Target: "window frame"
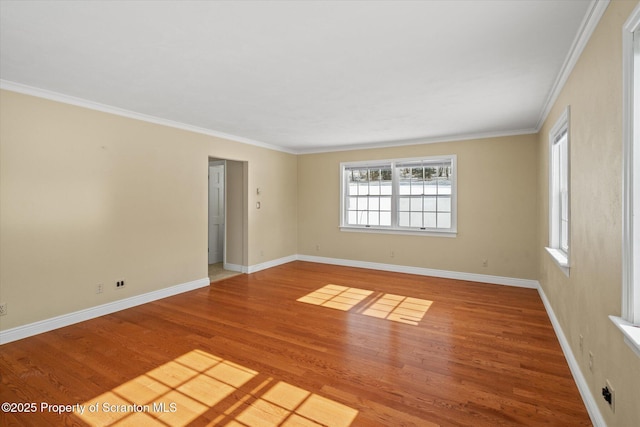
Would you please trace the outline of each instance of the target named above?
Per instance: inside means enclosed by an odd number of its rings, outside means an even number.
[[[341,231],[392,234],[404,234],[428,236],[455,237],[457,233],[457,155],[451,155],[431,156],[408,158],[347,162],[340,163],[340,223],[339,227]],[[451,162],[451,173],[449,177],[451,181],[451,222],[449,228],[432,228],[428,227],[422,228],[402,226],[398,225],[400,192],[399,187],[398,165],[417,162],[438,163]],[[347,189],[348,183],[345,172],[348,168],[378,168],[387,167],[391,168],[392,176],[391,213],[391,226],[349,224],[347,220],[348,210],[348,199],[349,195]]]
[[[567,277],[570,273],[571,235],[571,174],[570,147],[571,143],[570,108],[568,105],[562,113],[549,133],[549,245],[546,249],[560,269]],[[563,221],[563,211],[566,215],[566,226],[562,227]],[[566,232],[566,238],[562,237]]]
[[[622,37],[623,47],[623,179],[622,266],[622,292],[621,317],[609,316],[615,325],[622,331],[626,342],[640,358],[640,173],[634,173],[640,166],[640,120],[637,116],[640,111],[640,5],[637,5],[624,25]]]

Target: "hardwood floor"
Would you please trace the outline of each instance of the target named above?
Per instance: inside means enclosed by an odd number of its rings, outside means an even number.
[[[0,346],[1,402],[36,403],[35,413],[0,413],[0,425],[220,425],[239,426],[274,425],[383,426],[492,426],[591,425],[588,416],[540,298],[535,290],[300,262],[295,262],[252,274],[237,276],[200,289]],[[70,408],[45,407],[41,405],[78,405]],[[74,409],[74,413],[55,414],[60,409]],[[371,290],[363,299],[354,297]]]

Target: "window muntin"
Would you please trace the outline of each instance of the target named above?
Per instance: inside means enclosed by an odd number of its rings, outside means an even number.
[[[342,208],[341,227],[347,229],[361,229],[395,231],[452,233],[456,232],[455,156],[391,160],[377,162],[341,163],[342,177]]]

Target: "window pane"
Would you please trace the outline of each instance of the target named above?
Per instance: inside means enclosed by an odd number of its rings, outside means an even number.
[[[411,194],[411,182],[408,180],[400,180],[399,185],[399,194],[402,195],[407,195]]]
[[[366,211],[359,211],[358,214],[357,219],[357,223],[360,225],[367,225],[368,216]]]
[[[347,209],[349,210],[353,210],[357,209],[357,198],[355,197],[349,197],[348,200],[348,204]]]
[[[392,185],[391,181],[382,181],[381,183],[380,194],[383,195],[392,195]]]
[[[366,182],[360,182],[358,185],[358,194],[361,195],[368,195],[369,193],[369,183],[365,181]]]
[[[374,211],[378,211],[379,209],[379,198],[377,197],[370,197],[369,200],[369,210]]]
[[[437,213],[437,228],[450,228],[451,226],[451,214],[449,213]]]
[[[381,197],[380,200],[380,210],[385,211],[391,211],[391,197]]]
[[[380,182],[378,181],[371,181],[369,185],[369,193],[372,195],[379,195],[380,193]]]
[[[424,227],[432,228],[436,228],[436,214],[434,213],[426,213],[423,215],[424,219]]]
[[[431,195],[433,195],[437,194],[437,181],[434,179],[430,179],[432,180],[425,181],[424,190],[424,194]]]
[[[410,210],[413,212],[421,212],[422,210],[422,197],[412,197],[411,200],[411,206]]]
[[[380,225],[387,226],[391,226],[391,212],[380,212]]]
[[[368,201],[366,197],[359,197],[358,200],[358,205],[357,209],[362,211],[367,210],[368,203],[367,203]]]
[[[368,217],[368,224],[371,225],[379,225],[379,213],[377,212],[369,212]]]
[[[416,180],[412,180],[411,183],[411,194],[414,195],[422,195],[424,190],[423,188],[424,186],[424,181],[420,180],[421,181]]]
[[[443,212],[450,212],[451,210],[451,198],[449,197],[439,197],[438,200],[438,211]]]
[[[409,213],[407,212],[399,212],[398,215],[399,226],[407,227],[410,226],[409,219]]]
[[[411,212],[410,215],[410,226],[413,227],[422,227],[422,219],[423,215],[422,212]]]
[[[355,211],[349,211],[347,217],[347,222],[349,225],[353,225],[357,224],[357,212]]]
[[[444,179],[440,179],[437,188],[438,194],[443,195],[451,195],[451,181],[449,180]]]
[[[410,198],[408,197],[400,197],[399,200],[399,210],[402,211],[409,211],[410,209]]]
[[[424,200],[424,211],[430,211],[435,212],[436,210],[436,198],[434,197],[425,197]]]

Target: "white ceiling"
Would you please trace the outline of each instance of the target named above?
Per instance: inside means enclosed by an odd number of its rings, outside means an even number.
[[[6,86],[15,83],[191,126],[298,153],[368,146],[534,132],[544,115],[551,94],[574,42],[594,4],[589,0],[434,1],[218,1],[214,2],[140,1],[0,1],[0,6],[0,77]]]

